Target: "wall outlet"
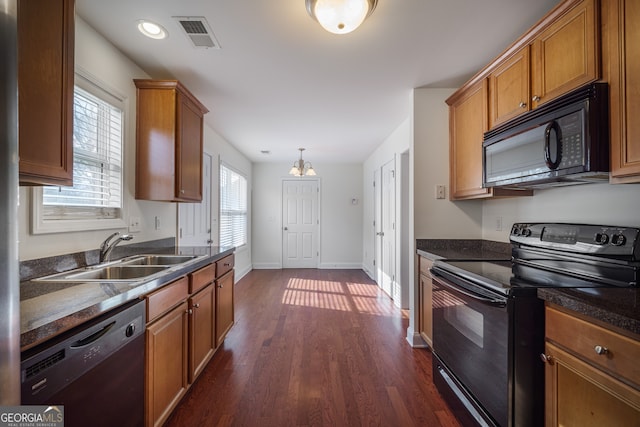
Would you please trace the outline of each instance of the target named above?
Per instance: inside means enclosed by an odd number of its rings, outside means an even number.
[[[155,230],[160,230],[161,226],[160,217],[156,216],[155,216],[154,220],[155,226]]]
[[[129,220],[128,232],[132,233],[135,232],[140,232],[141,230],[141,224],[140,217],[135,216],[131,216]]]
[[[495,230],[498,231],[502,231],[503,226],[502,221],[503,223],[503,220],[501,216],[497,216],[495,220]]]
[[[438,199],[445,199],[445,185],[436,185],[435,188],[435,198]]]

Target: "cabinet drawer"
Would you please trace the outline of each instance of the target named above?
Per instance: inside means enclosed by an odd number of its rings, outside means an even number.
[[[172,308],[185,300],[188,295],[189,282],[187,277],[185,276],[160,289],[157,290],[147,296],[147,323],[149,323],[168,311]]]
[[[221,276],[227,272],[234,268],[234,256],[235,255],[231,254],[215,262],[216,269],[215,274],[216,278]]]
[[[189,275],[189,293],[191,294],[195,293],[209,284],[212,283],[215,277],[215,268],[214,264],[210,264],[194,272]]]
[[[560,345],[575,353],[585,360],[608,371],[617,377],[640,386],[640,365],[638,361],[640,354],[640,342],[612,331],[557,310],[546,307],[546,339],[555,342]],[[608,349],[604,354],[597,354],[596,345]]]
[[[431,277],[430,269],[433,265],[433,261],[427,258],[421,256],[419,260],[419,266],[420,274],[423,274],[429,277]]]

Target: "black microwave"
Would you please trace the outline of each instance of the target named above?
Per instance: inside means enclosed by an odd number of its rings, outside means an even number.
[[[582,87],[506,123],[484,134],[483,147],[483,187],[521,188],[540,188],[592,182],[609,182],[609,124],[608,115],[609,107],[608,87],[606,83],[593,83]]]

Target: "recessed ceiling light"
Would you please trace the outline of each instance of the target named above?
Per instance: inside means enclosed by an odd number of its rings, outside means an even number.
[[[138,20],[138,30],[143,34],[148,37],[155,39],[163,39],[167,37],[167,33],[165,29],[160,25],[150,21],[146,20]]]

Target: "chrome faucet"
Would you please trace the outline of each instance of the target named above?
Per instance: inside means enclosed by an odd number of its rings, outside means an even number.
[[[133,235],[127,234],[122,234],[121,236],[119,232],[115,232],[105,239],[100,246],[99,261],[101,263],[109,260],[109,257],[114,247],[122,241],[128,241],[133,239]],[[120,236],[112,242],[111,241],[115,236]]]

